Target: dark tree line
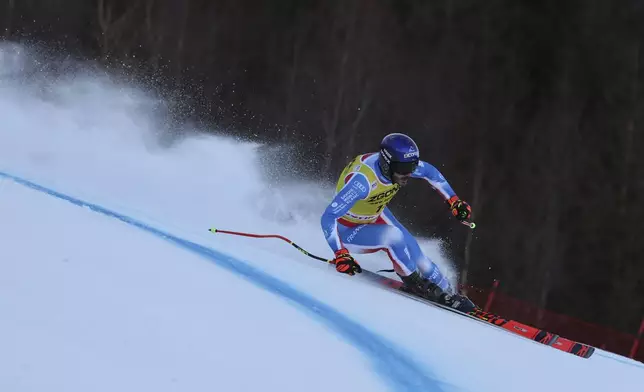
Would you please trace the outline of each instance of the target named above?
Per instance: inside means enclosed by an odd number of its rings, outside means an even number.
[[[440,168],[460,195],[472,204],[479,227],[473,234],[450,219],[439,197],[428,191],[425,184],[413,184],[398,200],[393,209],[404,218],[414,217],[412,228],[419,233],[451,238],[451,252],[458,261],[462,282],[487,287],[494,278],[501,279],[503,291],[549,309],[634,332],[644,314],[644,242],[638,238],[644,222],[644,165],[638,154],[644,146],[642,127],[644,104],[642,91],[644,35],[644,2],[639,0],[484,0],[272,0],[1,0],[0,23],[5,39],[46,42],[99,60],[107,65],[128,64],[143,75],[157,75],[168,90],[182,91],[195,115],[219,126],[274,142],[296,142],[324,166],[323,178],[332,178],[353,154],[374,150],[386,132],[407,132],[420,143],[422,157]]]

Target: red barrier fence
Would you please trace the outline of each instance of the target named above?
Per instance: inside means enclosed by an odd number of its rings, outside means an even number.
[[[598,348],[644,362],[644,342],[641,342],[644,337],[644,318],[637,334],[630,334],[622,332],[603,326],[586,322],[579,319],[540,308],[533,304],[506,295],[497,291],[500,281],[495,281],[491,289],[483,289],[467,286],[467,294],[476,304],[484,304],[484,310],[497,314],[505,318],[511,319],[555,333],[563,337],[591,345]]]

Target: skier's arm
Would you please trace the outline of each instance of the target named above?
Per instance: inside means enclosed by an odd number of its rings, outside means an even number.
[[[441,194],[443,198],[447,201],[457,196],[455,192],[445,178],[437,168],[427,162],[421,160],[416,170],[413,172],[412,177],[426,180],[435,190]]]
[[[370,185],[366,176],[361,173],[351,173],[349,178],[343,188],[339,191],[331,202],[327,207],[321,217],[321,226],[326,240],[333,251],[335,252],[342,248],[342,245],[337,230],[337,219],[345,214],[354,205],[357,200],[364,199],[369,195],[370,189]]]
[[[425,179],[436,190],[441,194],[449,206],[451,212],[460,222],[466,222],[471,218],[472,210],[468,203],[460,199],[445,178],[436,167],[424,161],[420,161],[418,166],[412,175],[412,177]]]

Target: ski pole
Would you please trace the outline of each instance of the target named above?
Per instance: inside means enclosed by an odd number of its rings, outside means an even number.
[[[217,229],[215,228],[210,228],[208,231],[212,233],[220,233],[234,235],[249,237],[254,238],[275,238],[280,239],[288,243],[304,254],[314,259],[328,263],[329,260],[312,254],[302,248],[298,245],[293,242],[289,239],[280,235],[271,234],[267,235],[253,234],[249,233],[237,232]]]
[[[472,229],[476,228],[476,224],[474,222],[468,221],[462,221],[461,223],[471,228]]]

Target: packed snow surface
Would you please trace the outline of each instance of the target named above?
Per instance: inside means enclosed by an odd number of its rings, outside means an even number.
[[[278,240],[243,238],[207,232],[210,227],[256,233],[284,235],[316,255],[331,256],[320,230],[319,218],[333,190],[327,186],[277,172],[296,173],[285,151],[171,122],[164,102],[142,89],[103,72],[60,63],[53,66],[20,45],[0,45],[0,316],[0,392],[157,391],[565,391],[642,391],[644,364],[599,350],[591,359],[584,359],[514,336],[496,328],[395,295],[355,277],[344,276]],[[437,240],[422,240],[423,249],[453,278],[454,273]],[[360,257],[363,268],[390,268],[383,254]]]

